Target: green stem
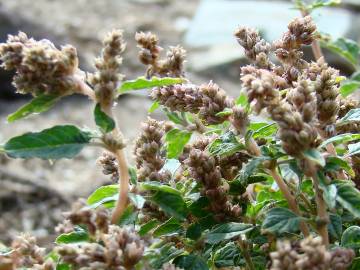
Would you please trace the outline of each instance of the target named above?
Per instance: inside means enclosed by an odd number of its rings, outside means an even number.
[[[241,250],[243,254],[248,270],[255,270],[255,267],[253,263],[252,259],[248,250],[248,243],[240,238],[239,237],[238,243]]]

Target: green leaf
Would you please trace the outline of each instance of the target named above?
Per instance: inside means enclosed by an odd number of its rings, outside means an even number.
[[[74,126],[68,125],[57,126],[44,130],[40,132],[28,133],[10,139],[4,146],[5,151],[11,158],[31,158],[35,157],[43,159],[49,159],[72,158],[78,154],[82,150],[85,145],[89,143],[92,137],[90,133],[82,130]]]
[[[345,170],[351,177],[353,177],[355,176],[355,172],[354,171],[347,161],[338,157],[335,157],[331,156],[326,158],[326,165],[324,168],[325,171],[338,171],[341,169]]]
[[[145,235],[150,231],[156,227],[159,223],[160,222],[155,219],[153,219],[149,221],[145,224],[141,226],[139,232],[138,232],[140,236],[144,236]]]
[[[158,101],[154,101],[148,110],[149,113],[153,113],[155,110],[159,108],[160,104]]]
[[[113,196],[118,194],[118,185],[108,185],[106,186],[102,186],[95,190],[87,199],[87,204],[90,205],[97,203],[102,200],[106,198],[113,197]]]
[[[349,151],[348,154],[346,156],[348,157],[359,154],[360,152],[360,142],[356,142],[358,143],[350,144],[348,146]]]
[[[34,98],[28,103],[21,107],[15,112],[9,115],[8,114],[7,121],[9,122],[13,122],[20,119],[24,118],[32,114],[45,112],[46,111],[50,109],[61,97],[57,95],[49,95],[43,94]]]
[[[352,214],[357,218],[360,218],[360,193],[350,182],[346,181],[334,181],[335,186],[336,184],[337,190],[337,196],[336,198],[339,203]]]
[[[146,201],[144,197],[138,194],[133,193],[129,193],[128,196],[131,201],[136,208],[139,209],[143,208],[144,205]]]
[[[241,170],[234,181],[237,180],[238,180],[246,185],[249,181],[248,180],[256,171],[258,168],[264,161],[269,159],[268,157],[260,156],[261,157],[256,157],[250,160]]]
[[[160,191],[168,193],[172,193],[176,195],[180,195],[180,192],[176,189],[167,185],[163,184],[162,184],[159,182],[151,181],[147,181],[149,182],[144,182],[140,184],[140,188],[141,190],[145,190]]]
[[[230,242],[225,245],[225,246],[218,249],[215,253],[213,258],[215,266],[218,268],[228,267],[237,266],[236,262],[238,261],[241,255],[241,251],[239,247],[234,242]]]
[[[209,269],[207,265],[205,260],[201,257],[196,255],[191,254],[189,255],[184,255],[177,257],[174,261],[175,265],[180,268],[186,270],[207,270]]]
[[[329,215],[330,221],[328,225],[328,230],[331,237],[337,240],[340,240],[342,235],[342,221],[341,216],[334,214],[330,213],[332,214]]]
[[[238,105],[242,105],[240,106],[244,107],[248,105],[248,98],[246,94],[242,93],[241,93],[239,97],[237,98],[235,102],[237,106]]]
[[[175,218],[171,218],[159,226],[154,230],[153,235],[155,237],[160,237],[160,236],[172,234],[178,232],[181,228],[181,224]]]
[[[280,207],[270,209],[266,214],[262,226],[262,230],[266,232],[272,233],[278,235],[285,233],[298,233],[299,229],[301,218],[291,211],[289,209]]]
[[[218,138],[217,138],[206,147],[211,155],[216,155],[221,157],[225,157],[233,154],[241,150],[245,149],[245,146],[238,141],[234,133],[230,131],[223,134]]]
[[[356,108],[358,109],[352,109],[342,118],[335,124],[339,125],[337,126],[347,124],[353,122],[360,122],[360,108]]]
[[[187,213],[188,215],[188,210],[185,202],[183,198],[180,194],[176,194],[162,191],[157,191],[151,198],[151,200],[155,203],[166,213],[170,216],[172,216],[178,219],[182,220],[186,219]]]
[[[232,113],[233,112],[232,109],[228,108],[225,108],[224,110],[215,114],[215,116],[220,117],[230,116]]]
[[[88,241],[89,237],[88,233],[85,230],[78,226],[77,225],[74,229],[74,231],[69,233],[65,233],[58,236],[55,241],[56,244],[68,244],[73,243],[84,242]]]
[[[133,205],[128,205],[124,212],[117,223],[119,226],[123,226],[133,224],[135,224],[138,214],[138,213],[134,207]]]
[[[334,209],[336,205],[337,189],[335,184],[328,184],[325,177],[322,173],[318,172],[319,184],[319,185],[323,192],[323,197],[326,203],[330,209]]]
[[[338,38],[337,40],[333,41],[331,40],[327,42],[323,43],[323,45],[324,45],[333,52],[339,55],[347,60],[355,66],[358,64],[358,60],[360,49],[358,43],[350,39],[342,38]]]
[[[360,227],[358,226],[350,226],[350,227],[346,229],[343,233],[341,240],[341,246],[346,248],[350,248],[359,249],[360,247]]]
[[[174,247],[173,243],[167,243],[159,249],[155,251],[151,251],[154,253],[150,255],[150,264],[153,268],[154,269],[161,269],[164,264],[170,261],[183,253],[183,251],[178,249]]]
[[[192,240],[196,240],[200,238],[202,231],[201,225],[198,223],[192,223],[188,228],[186,232],[186,237],[192,239]]]
[[[104,112],[101,109],[101,107],[99,103],[98,103],[95,108],[94,113],[95,122],[96,124],[100,129],[103,133],[107,133],[111,131],[115,128],[115,121],[109,116]]]
[[[152,77],[151,79],[147,79],[143,77],[140,77],[135,80],[133,80],[125,81],[118,90],[118,92],[122,94],[123,93],[134,90],[146,89],[149,88],[165,86],[183,83],[184,79],[180,78],[162,77],[164,78]]]
[[[240,195],[244,193],[245,192],[248,185],[251,184],[267,181],[267,177],[264,175],[258,174],[256,175],[252,175],[246,178],[237,178],[232,181],[228,182],[230,187],[229,192],[230,195]]]
[[[209,232],[206,236],[206,242],[211,244],[215,244],[225,240],[228,240],[238,236],[246,233],[250,231],[254,228],[252,224],[238,223],[232,222],[230,223],[223,224],[219,226],[218,226]]]
[[[271,136],[276,133],[276,132],[278,128],[276,124],[274,123],[270,123],[272,124],[267,124],[267,125],[260,128],[255,131],[254,130],[253,137],[254,139],[261,138],[265,138]]]
[[[200,197],[200,198],[192,203],[189,207],[189,211],[190,211],[192,215],[199,218],[207,216],[209,213],[209,211],[207,209],[209,205],[209,199],[206,197]]]
[[[315,0],[315,1],[307,6],[306,9],[311,10],[312,10],[323,7],[337,6],[337,5],[341,4],[341,0]]]
[[[191,137],[192,133],[188,131],[184,130],[177,129],[175,128],[166,133],[165,137],[167,154],[167,158],[172,159],[172,158],[176,158],[182,153],[185,146],[187,144]]]
[[[342,96],[342,97],[346,97],[350,95],[360,88],[360,81],[348,80],[341,84],[339,91]]]
[[[320,148],[324,147],[327,145],[331,143],[340,143],[340,144],[356,140],[360,139],[360,134],[356,134],[347,133],[343,134],[337,135],[326,140],[318,147]]]
[[[308,149],[303,152],[303,154],[307,159],[316,163],[322,167],[326,166],[325,165],[325,159],[318,150],[314,149]]]

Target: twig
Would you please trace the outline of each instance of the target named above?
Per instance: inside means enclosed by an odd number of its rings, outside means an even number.
[[[275,168],[273,169],[269,169],[268,172],[274,179],[278,186],[288,203],[291,210],[298,215],[300,215],[300,211],[297,205],[296,201],[294,197],[291,193],[288,187],[280,175],[277,173]],[[249,151],[253,153],[257,156],[261,156],[261,152],[259,147],[256,142],[253,138],[250,138],[248,145]],[[302,221],[300,225],[301,230],[305,237],[307,237],[310,233],[308,228],[306,224]]]
[[[240,248],[242,252],[248,269],[250,270],[254,270],[256,269],[254,265],[248,250],[248,244],[244,241],[241,239],[241,235],[238,240],[238,243]]]
[[[323,242],[326,247],[328,247],[329,243],[329,237],[328,233],[327,224],[329,221],[329,216],[327,212],[326,205],[325,201],[324,201],[322,192],[319,187],[319,182],[315,165],[310,161],[307,161],[307,168],[308,168],[312,178],[316,196],[317,212],[318,219],[317,224],[317,228],[318,232],[322,238]]]
[[[119,177],[119,194],[118,199],[112,214],[111,221],[113,224],[118,222],[119,219],[123,213],[126,208],[128,201],[128,194],[129,184],[130,178],[128,170],[128,166],[125,153],[123,149],[116,149],[118,150],[112,151],[116,158],[118,163]],[[96,97],[94,92],[84,81],[79,79],[78,84],[79,85],[78,92],[89,97],[89,98],[95,102],[97,102]],[[101,110],[113,119],[113,114],[112,109],[114,100],[109,100],[111,101],[105,103],[100,101]],[[121,132],[117,123],[116,124],[116,128],[111,133],[116,137],[123,137]],[[116,119],[113,120],[116,121]]]

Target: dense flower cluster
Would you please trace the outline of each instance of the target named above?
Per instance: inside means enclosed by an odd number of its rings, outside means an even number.
[[[300,243],[291,243],[286,240],[277,242],[277,251],[270,253],[272,261],[271,270],[282,270],[286,269],[291,270],[316,270],[321,269],[326,270],[330,269],[335,270],[344,270],[350,265],[355,255],[354,251],[350,249],[342,249],[338,248],[332,251],[327,250],[325,246],[323,245],[320,237],[313,237],[311,236],[300,241]]]
[[[115,91],[119,83],[123,76],[120,72],[120,67],[122,63],[122,59],[121,55],[125,49],[125,44],[122,35],[122,31],[118,30],[112,30],[106,37],[103,42],[104,47],[101,54],[101,57],[97,58],[95,62],[95,66],[97,70],[94,74],[91,74],[89,80],[94,89],[98,102],[100,102],[103,108],[107,108],[111,105],[116,93]]]
[[[2,67],[7,70],[16,70],[16,74],[14,78],[14,84],[18,92],[24,94],[30,93],[35,96],[42,94],[66,95],[76,90],[79,86],[77,81],[75,75],[79,76],[77,52],[75,48],[69,45],[62,47],[60,51],[48,40],[37,41],[27,37],[26,33],[20,32],[17,36],[9,35],[7,42],[0,45],[0,59],[2,63]]]

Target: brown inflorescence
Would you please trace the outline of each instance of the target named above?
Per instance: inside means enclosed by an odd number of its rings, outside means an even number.
[[[160,122],[154,119],[149,118],[146,122],[142,123],[141,128],[142,131],[135,144],[134,155],[135,153],[136,166],[138,170],[138,180],[141,181],[147,180],[166,181],[170,180],[171,174],[167,171],[162,171],[162,167],[164,166],[166,160],[163,154],[161,149],[163,145],[163,137],[165,133],[164,126],[163,122]]]
[[[101,157],[97,160],[97,162],[103,169],[102,171],[104,175],[111,175],[111,179],[114,183],[118,181],[119,177],[118,164],[117,160],[115,156],[109,152],[104,152]]]
[[[288,31],[284,34],[280,40],[274,42],[275,54],[282,63],[284,67],[284,72],[283,77],[290,83],[297,80],[303,69],[307,67],[308,63],[302,59],[303,53],[300,49],[302,45],[309,45],[315,40],[316,36],[315,31],[316,31],[316,27],[312,20],[310,16],[307,16],[303,18],[297,18],[292,21],[288,26]]]
[[[146,73],[146,77],[149,78],[155,75],[162,77],[166,76],[171,77],[184,77],[184,64],[186,55],[186,51],[180,46],[171,46],[166,53],[166,57],[163,59],[160,58],[160,52],[164,49],[158,45],[159,40],[158,40],[157,36],[150,32],[138,32],[135,36],[135,40],[136,40],[140,49],[139,54],[139,58],[141,62],[148,67]]]
[[[245,54],[257,67],[262,68],[270,69],[273,65],[269,59],[269,53],[271,49],[271,45],[263,39],[262,39],[257,31],[251,28],[243,27],[239,27],[235,32],[235,36],[238,42],[245,50]]]
[[[42,94],[65,95],[74,92],[79,86],[75,76],[81,76],[78,67],[78,59],[76,49],[70,45],[64,46],[59,50],[48,40],[42,40],[38,41],[27,37],[26,33],[20,32],[17,36],[9,35],[6,43],[0,44],[0,59],[2,62],[2,67],[7,70],[16,70],[16,74],[14,77],[14,84],[18,92],[22,94],[31,94],[35,96]]]
[[[225,108],[230,108],[234,105],[234,101],[226,95],[226,92],[216,84],[212,82],[210,82],[207,84],[200,85],[199,92],[202,97],[202,105],[199,112],[199,116],[205,123],[210,125],[213,124],[219,124],[223,122],[227,119],[227,116],[218,116],[217,113],[223,112]]]
[[[227,194],[228,188],[228,184],[223,181],[220,168],[217,164],[216,158],[210,155],[206,149],[198,149],[194,147],[191,148],[187,158],[184,162],[188,169],[190,176],[203,186],[202,194],[209,198],[210,204],[210,209],[214,214],[216,219],[223,220],[229,217],[237,216],[242,212],[238,205],[232,205]]]
[[[123,40],[123,35],[121,30],[113,30],[112,32],[108,33],[103,42],[103,49],[101,53],[101,56],[97,58],[95,62],[95,66],[97,70],[94,74],[90,74],[89,81],[93,87],[96,95],[97,100],[103,108],[107,108],[112,105],[113,100],[116,94],[116,90],[119,83],[122,80],[123,76],[120,72],[120,68],[122,63],[122,59],[121,55],[125,49],[125,44]]]
[[[46,259],[46,253],[44,248],[40,248],[36,243],[35,237],[31,236],[25,234],[17,237],[11,244],[11,251],[6,255],[0,255],[0,269],[13,270],[25,268],[41,270],[55,270],[56,268],[55,263],[50,259]]]
[[[311,64],[308,71],[308,77],[314,82],[317,102],[317,113],[320,127],[324,128],[328,125],[334,124],[336,120],[339,109],[338,94],[339,96],[339,84],[336,80],[339,74],[338,71],[330,67],[325,63],[324,58],[320,58],[318,61]]]
[[[154,88],[151,92],[150,96],[155,100],[156,100],[162,105],[168,107],[172,111],[187,112],[194,113],[198,113],[203,103],[202,95],[201,95],[197,86],[190,84],[177,84],[175,85],[162,87],[158,88]]]
[[[80,244],[76,246],[70,245],[62,245],[56,248],[56,250],[66,264],[67,263],[80,270],[96,270],[100,269],[105,270],[109,270],[132,269],[139,262],[143,255],[144,249],[144,243],[135,232],[129,229],[121,228],[115,225],[110,225],[109,228],[108,233],[101,234],[99,242],[88,243]]]
[[[338,248],[331,251],[327,250],[320,237],[309,236],[298,243],[296,242],[292,243],[288,240],[278,241],[276,251],[270,254],[272,262],[270,270],[281,270],[285,269],[292,270],[345,270],[351,263],[355,256],[354,251],[350,249],[346,249]]]

